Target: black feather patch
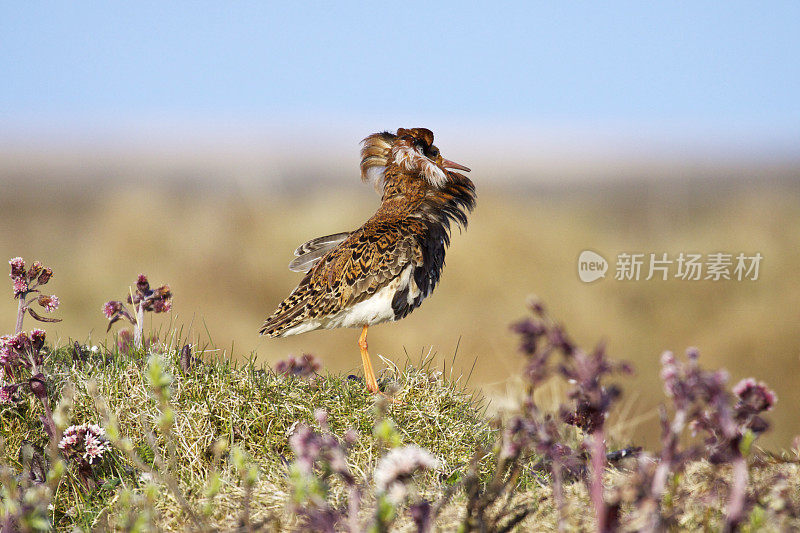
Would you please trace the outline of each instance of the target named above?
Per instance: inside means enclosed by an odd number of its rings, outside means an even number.
[[[422,249],[423,258],[422,265],[414,270],[414,278],[423,298],[428,296],[433,290],[438,282],[445,263],[445,250],[447,245],[449,245],[449,236],[445,227],[440,223],[431,220],[428,225],[428,229],[425,234],[420,236],[418,241]]]
[[[393,298],[392,303],[392,308],[394,312],[394,320],[399,320],[405,317],[415,309],[421,305],[424,296],[420,294],[410,303],[408,302],[409,288],[407,285],[404,289],[398,291]]]

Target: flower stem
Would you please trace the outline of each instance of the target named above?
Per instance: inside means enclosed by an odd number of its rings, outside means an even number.
[[[142,349],[142,338],[144,314],[143,304],[139,303],[136,307],[136,323],[134,329],[134,345],[136,349]]]
[[[50,438],[51,443],[53,443],[57,446],[61,438],[60,432],[59,432],[54,420],[51,408],[50,409],[48,398],[46,397],[40,399],[45,412],[42,422],[46,427],[46,432]]]
[[[25,295],[20,295],[19,300],[18,309],[18,313],[15,328],[15,334],[19,334],[22,330],[24,317],[27,310],[27,306],[25,300]]]
[[[598,428],[592,436],[591,447],[591,464],[590,495],[595,511],[598,532],[603,533],[607,532],[607,509],[605,503],[603,492],[603,476],[605,469],[605,453],[606,449],[605,444],[604,432],[602,428]]]
[[[566,531],[566,518],[564,510],[564,499],[562,475],[562,466],[559,460],[554,457],[552,461],[551,470],[553,485],[553,495],[558,515],[558,531],[561,532]]]
[[[733,477],[727,513],[726,523],[723,531],[736,531],[742,519],[743,512],[745,507],[746,492],[749,475],[746,458],[739,454],[733,462]]]

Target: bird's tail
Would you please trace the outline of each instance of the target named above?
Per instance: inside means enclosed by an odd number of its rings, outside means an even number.
[[[259,331],[261,335],[265,335],[271,337],[280,337],[301,332],[299,331],[290,331],[301,325],[307,317],[308,303],[308,299],[305,291],[297,290],[279,305],[279,306],[265,321]],[[315,329],[315,328],[309,326],[308,330]]]

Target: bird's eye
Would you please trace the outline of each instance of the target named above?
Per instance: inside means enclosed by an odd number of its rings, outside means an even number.
[[[439,149],[438,148],[434,146],[430,146],[427,150],[427,154],[426,152],[427,157],[434,159],[438,157],[439,153]]]

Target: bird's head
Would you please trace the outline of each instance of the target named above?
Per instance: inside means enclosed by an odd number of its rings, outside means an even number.
[[[469,168],[443,158],[439,150],[433,143],[434,137],[432,132],[425,128],[399,128],[395,134],[387,132],[377,133],[369,136],[362,141],[361,159],[361,174],[363,180],[373,182],[377,190],[382,190],[385,182],[389,176],[398,175],[412,176],[424,180],[431,188],[442,189],[453,177],[452,169],[469,172]]]

